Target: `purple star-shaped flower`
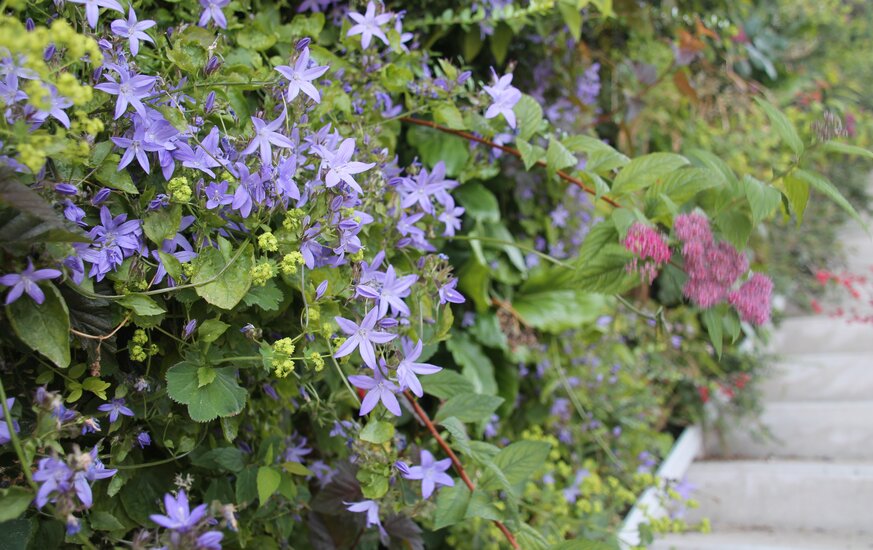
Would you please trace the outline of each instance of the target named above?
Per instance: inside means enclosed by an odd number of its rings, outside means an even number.
[[[396,314],[408,316],[411,311],[402,299],[409,296],[411,286],[417,281],[418,277],[415,273],[398,278],[393,266],[389,266],[381,281],[381,286],[369,285],[357,286],[357,294],[367,298],[377,300],[380,318],[385,316],[390,308]]]
[[[154,514],[150,515],[150,519],[157,524],[165,528],[182,533],[192,530],[206,515],[207,508],[206,504],[202,504],[190,510],[188,498],[184,490],[180,490],[176,498],[169,494],[165,494],[164,500],[166,515]]]
[[[233,194],[228,194],[228,182],[224,180],[220,182],[213,182],[208,185],[205,191],[205,195],[207,199],[206,206],[207,209],[214,209],[220,206],[231,204],[233,201]]]
[[[134,58],[138,53],[140,40],[154,44],[153,39],[147,34],[144,31],[155,26],[156,22],[152,20],[148,20],[138,21],[135,13],[131,5],[129,9],[128,20],[118,19],[112,22],[110,27],[113,33],[121,37],[129,39],[130,51]]]
[[[125,406],[125,398],[117,398],[119,399],[114,399],[110,402],[99,406],[97,410],[104,412],[109,412],[109,417],[110,423],[115,423],[120,415],[132,417],[135,415],[132,410]]]
[[[330,66],[315,66],[310,68],[310,52],[308,47],[303,49],[294,66],[278,66],[274,69],[287,78],[289,82],[286,98],[289,102],[296,98],[301,91],[317,103],[320,103],[320,94],[311,82],[325,74]]]
[[[374,306],[365,316],[360,325],[342,317],[334,317],[343,332],[349,335],[347,339],[334,354],[335,359],[351,354],[357,347],[365,364],[376,371],[377,365],[373,344],[384,344],[394,339],[398,335],[374,330],[379,317],[378,308]]]
[[[91,28],[96,28],[99,16],[99,8],[101,7],[111,9],[123,13],[123,7],[115,0],[69,0],[73,3],[85,5],[86,18]]]
[[[370,169],[375,166],[375,163],[364,163],[350,160],[355,151],[355,140],[351,138],[345,138],[333,152],[321,146],[316,152],[322,157],[322,169],[327,171],[325,178],[325,187],[335,187],[341,180],[358,193],[363,193],[362,189],[352,176]]]
[[[366,11],[364,15],[356,12],[349,12],[348,15],[356,24],[351,27],[347,33],[347,36],[361,35],[361,44],[364,49],[368,48],[372,38],[373,37],[379,38],[385,45],[389,45],[388,39],[381,27],[389,22],[394,17],[394,13],[384,13],[376,16],[376,5],[372,0],[368,2]]]
[[[516,88],[510,85],[514,76],[510,73],[498,78],[496,74],[492,69],[496,82],[493,86],[484,86],[484,89],[492,99],[492,103],[486,111],[485,118],[490,119],[502,114],[510,127],[514,129],[516,126],[516,117],[513,108],[522,97],[522,93]]]
[[[0,277],[0,284],[5,286],[12,287],[6,298],[5,304],[8,305],[14,302],[25,293],[38,304],[40,305],[45,301],[45,296],[43,292],[39,287],[37,283],[43,280],[53,279],[61,276],[61,271],[54,269],[43,269],[35,270],[32,261],[28,258],[28,265],[26,269],[18,274],[8,274]]]
[[[119,119],[131,104],[140,116],[147,117],[145,107],[141,100],[149,96],[157,80],[157,77],[142,75],[133,75],[125,68],[113,64],[113,67],[119,75],[118,83],[110,75],[106,75],[108,82],[99,84],[93,87],[109,94],[117,96],[114,118]]]
[[[359,416],[364,416],[373,410],[380,401],[392,413],[396,416],[400,416],[402,413],[399,403],[395,395],[399,389],[394,383],[384,377],[380,369],[376,368],[373,377],[361,375],[352,375],[347,378],[355,387],[368,390],[362,401]]]
[[[0,445],[4,445],[11,441],[11,433],[5,418],[4,408],[0,407]],[[11,411],[15,401],[15,398],[7,398],[6,403],[7,408]],[[20,427],[17,421],[13,419],[12,422],[13,428],[15,433],[19,433]]]
[[[396,374],[401,390],[409,388],[417,397],[423,397],[423,389],[416,375],[430,375],[440,371],[443,368],[430,364],[415,362],[421,356],[423,349],[423,342],[419,339],[416,344],[412,347],[410,339],[404,338],[402,342],[404,357],[397,366]]]
[[[240,153],[246,155],[253,153],[256,149],[260,149],[260,157],[263,164],[271,164],[272,158],[272,150],[271,145],[275,145],[282,148],[294,148],[294,143],[287,137],[278,132],[287,115],[284,109],[280,116],[268,124],[263,120],[257,117],[252,116],[251,118],[255,128],[255,135],[251,143]]]
[[[422,483],[422,495],[424,499],[428,499],[433,493],[437,485],[450,486],[454,486],[454,481],[449,475],[445,473],[451,466],[451,459],[447,458],[438,461],[434,461],[434,457],[429,451],[422,449],[420,453],[420,465],[409,467],[402,463],[397,464],[404,478],[411,480],[420,480]]]
[[[466,301],[465,297],[455,289],[458,283],[458,279],[453,278],[439,289],[438,292],[441,305],[447,303],[454,303],[458,304],[463,303]]]
[[[51,457],[41,459],[38,464],[38,469],[33,475],[33,479],[41,484],[38,490],[35,500],[36,505],[40,509],[47,504],[52,493],[65,493],[69,491],[72,486],[72,482],[73,472],[66,463],[60,460]]]
[[[456,231],[460,229],[462,224],[461,217],[465,212],[464,207],[456,207],[453,199],[449,196],[444,212],[439,215],[438,220],[445,224],[445,229],[442,235],[449,237],[454,236]]]
[[[65,97],[60,95],[54,86],[49,87],[51,93],[50,102],[50,107],[48,111],[40,111],[40,115],[47,117],[50,116],[60,122],[65,128],[70,129],[70,120],[65,110],[73,105],[72,101]]]
[[[211,19],[214,22],[216,26],[223,29],[227,29],[227,20],[221,9],[225,7],[229,4],[230,0],[200,0],[200,4],[203,9],[198,25],[202,27],[206,27]]]

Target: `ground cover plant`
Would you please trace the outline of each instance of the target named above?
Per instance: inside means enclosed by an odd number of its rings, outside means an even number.
[[[702,402],[737,403],[747,382],[752,357],[738,348],[769,322],[772,285],[765,266],[746,250],[752,233],[775,216],[801,217],[812,191],[856,218],[855,210],[813,161],[819,153],[873,158],[838,132],[800,132],[781,111],[760,96],[754,104],[781,155],[768,172],[737,171],[706,148],[673,149],[628,132],[628,114],[665,79],[688,93],[690,68],[725,31],[691,24],[651,62],[608,66],[627,78],[606,80],[607,61],[585,56],[584,34],[597,34],[621,19],[608,2],[476,3],[466,7],[313,1],[298,3],[215,0],[186,2],[71,0],[64,2],[5,2],[0,22],[1,100],[0,243],[5,307],[0,345],[0,541],[8,547],[263,548],[615,548],[615,528],[638,494],[659,481],[652,475],[678,427],[699,417]],[[689,489],[677,480],[668,486],[676,514],[643,527],[646,541],[654,530],[680,529]],[[551,63],[520,63],[536,47],[551,52]],[[626,98],[607,108],[604,98]]]

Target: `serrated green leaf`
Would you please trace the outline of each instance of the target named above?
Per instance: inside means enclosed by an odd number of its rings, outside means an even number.
[[[214,368],[204,366],[197,369],[198,385],[198,389],[208,385],[214,381],[216,376]]]
[[[550,139],[546,153],[546,159],[547,171],[552,174],[559,170],[570,167],[574,167],[578,164],[578,160],[573,153],[566,148],[561,142],[555,139]]]
[[[360,431],[359,438],[364,441],[375,444],[381,444],[391,440],[394,437],[395,429],[394,425],[389,422],[376,420],[372,420]]]
[[[433,114],[435,122],[453,129],[462,130],[466,128],[462,114],[458,108],[452,103],[441,103],[434,108]]]
[[[464,333],[455,332],[451,338],[447,340],[446,345],[456,363],[462,367],[462,375],[470,381],[474,393],[493,395],[497,395],[497,385],[494,374],[494,368],[492,362],[485,354],[480,346]]]
[[[453,191],[454,198],[466,209],[465,216],[484,222],[498,222],[500,219],[500,211],[497,199],[493,193],[480,183],[474,182],[462,185]]]
[[[494,463],[504,475],[508,483],[519,490],[528,479],[540,468],[546,463],[551,447],[547,442],[524,440],[515,442],[504,448],[494,457]],[[487,481],[483,481],[482,488],[492,487],[495,481],[485,476]]]
[[[743,179],[743,184],[753,217],[753,223],[757,224],[768,217],[780,204],[782,195],[779,190],[757,179],[750,175],[745,175]]]
[[[543,148],[536,145],[532,145],[525,141],[517,140],[516,145],[521,155],[521,159],[524,165],[526,170],[529,170],[544,158],[546,152]]]
[[[434,524],[433,529],[438,530],[455,524],[465,519],[467,509],[471,494],[468,488],[463,483],[457,483],[453,486],[447,487],[443,487],[438,494],[436,508],[434,515]]]
[[[621,170],[613,183],[611,190],[613,194],[622,195],[651,186],[668,174],[689,164],[688,158],[672,153],[652,153],[634,159]]]
[[[14,331],[20,340],[32,349],[39,352],[60,368],[67,368],[71,361],[69,340],[70,332],[70,324],[68,308],[58,289],[51,283],[43,283],[39,285],[46,297],[42,305],[36,304],[29,296],[25,295],[6,307],[7,316]]]
[[[211,248],[202,251],[194,261],[194,274],[191,282],[197,285],[195,289],[198,295],[211,304],[223,309],[233,309],[243,298],[249,290],[251,283],[251,268],[254,262],[252,244],[247,244],[243,249],[233,252]]]
[[[580,290],[597,293],[608,294],[615,294],[622,293],[639,284],[640,280],[638,274],[628,271],[627,266],[633,258],[632,254],[619,244],[611,244],[603,247],[595,257],[582,264],[576,275]]]
[[[810,186],[806,181],[793,174],[790,174],[782,179],[785,187],[784,192],[789,204],[797,219],[798,224],[802,221],[804,213],[808,203],[810,191]]]
[[[124,525],[114,516],[110,513],[105,511],[94,511],[89,514],[89,521],[92,529],[100,531],[113,531],[125,529]]]
[[[101,166],[95,171],[94,176],[97,181],[111,188],[135,195],[139,194],[139,192],[133,183],[131,176],[126,170],[118,171],[117,168],[120,157],[116,154],[109,154],[106,158]]]
[[[513,110],[516,115],[518,130],[519,132],[517,142],[527,142],[539,129],[543,120],[543,112],[542,108],[536,100],[528,95],[523,95],[513,108]]]
[[[150,297],[142,294],[129,294],[118,300],[119,305],[136,313],[137,315],[148,316],[159,315],[167,312],[166,310]]]
[[[488,520],[502,521],[503,517],[502,513],[495,507],[493,496],[483,491],[476,489],[469,498],[464,518],[482,518]]]
[[[182,213],[181,208],[176,204],[171,207],[157,210],[151,212],[146,215],[143,221],[143,230],[145,234],[152,242],[160,247],[166,239],[172,239],[177,233],[181,223]]]
[[[435,374],[422,377],[421,380],[424,392],[440,399],[449,399],[457,395],[464,394],[473,393],[473,387],[470,380],[457,372],[445,368]]]
[[[27,509],[34,498],[33,492],[27,489],[20,487],[8,487],[10,488],[0,489],[0,518],[0,523],[6,522],[16,519]]]
[[[97,377],[89,377],[82,381],[82,389],[83,389],[92,393],[104,400],[108,399],[107,398],[106,390],[111,387],[111,383],[104,381]]]
[[[839,142],[829,141],[824,144],[824,150],[848,155],[860,156],[869,159],[873,159],[873,152],[870,151],[861,147],[851,145]]]
[[[560,543],[550,546],[548,550],[615,550],[616,547],[603,542],[588,540],[576,539],[574,540],[564,541]]]
[[[805,149],[802,141],[793,125],[783,113],[773,105],[759,97],[754,99],[758,104],[764,110],[772,125],[782,139],[791,149],[797,156],[801,155]]]
[[[448,400],[438,411],[434,419],[437,422],[449,417],[453,416],[464,422],[477,422],[489,419],[491,415],[503,403],[504,399],[500,397],[489,395],[484,395],[473,393],[465,393],[456,395]]]
[[[307,476],[313,476],[314,474],[310,469],[306,468],[302,463],[296,462],[290,461],[292,462],[284,462],[282,465],[282,469],[289,473],[294,475]]]
[[[256,481],[259,502],[262,507],[265,504],[269,497],[273,495],[278,489],[281,482],[281,473],[268,466],[263,466],[258,469]]]
[[[207,319],[197,328],[198,338],[199,340],[206,343],[214,342],[226,332],[230,325],[217,319]]]
[[[703,311],[703,321],[709,335],[711,343],[716,351],[718,357],[721,357],[723,345],[723,327],[721,318],[714,307]]]
[[[741,250],[745,248],[749,237],[753,228],[752,223],[747,213],[744,210],[734,209],[722,211],[714,220],[716,225],[727,240],[737,249]]]
[[[834,185],[822,175],[811,172],[801,169],[795,169],[793,174],[807,183],[814,189],[824,195],[844,210],[856,221],[866,229],[866,225],[855,209]]]
[[[208,422],[220,416],[232,416],[239,413],[243,408],[246,402],[247,392],[238,385],[235,367],[211,368],[215,375],[213,379],[203,386],[200,385],[201,379],[199,372],[201,365],[188,361],[182,361],[168,370],[166,375],[168,396],[178,403],[187,405],[189,414],[194,421],[201,422]]]
[[[538,329],[556,334],[572,328],[578,328],[593,321],[597,318],[604,303],[604,296],[571,290],[554,290],[520,294],[512,302],[513,309],[519,314],[526,324]]]

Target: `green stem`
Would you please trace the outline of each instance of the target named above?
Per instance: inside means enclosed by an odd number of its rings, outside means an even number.
[[[7,404],[7,398],[3,384],[0,378],[0,406],[2,406],[5,421],[9,431],[11,442],[21,464],[22,470],[29,484],[35,491],[39,488],[32,476],[30,464],[27,460],[18,435],[14,428],[11,412]]]

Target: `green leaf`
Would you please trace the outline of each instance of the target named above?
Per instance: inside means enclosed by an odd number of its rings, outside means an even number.
[[[578,328],[595,320],[604,304],[604,296],[571,290],[555,290],[524,294],[519,294],[512,302],[513,309],[519,314],[527,325],[550,333],[559,333],[572,328]]]
[[[528,95],[523,95],[513,108],[516,116],[519,134],[516,142],[527,142],[539,129],[542,124],[543,118],[543,112],[542,108],[536,100]],[[526,168],[528,169],[526,162]]]
[[[568,167],[574,167],[578,164],[578,160],[573,153],[566,148],[561,142],[555,139],[550,139],[546,153],[546,159],[547,171],[551,174]]]
[[[581,14],[581,10],[578,9],[575,0],[562,0],[558,2],[558,7],[563,19],[575,41],[579,41],[581,37],[583,19]]]
[[[495,507],[493,496],[483,491],[476,489],[472,494],[468,502],[465,514],[465,518],[481,518],[489,520],[495,520],[499,521],[503,519],[501,512]]]
[[[517,140],[516,145],[521,155],[521,160],[522,160],[526,170],[529,170],[544,158],[546,151],[541,147],[537,145],[532,145],[525,141],[521,140]]]
[[[449,399],[457,395],[473,393],[473,386],[470,380],[459,373],[445,368],[432,375],[422,377],[421,380],[424,392],[440,399]]]
[[[458,482],[454,486],[444,487],[440,490],[437,499],[436,509],[434,513],[434,524],[433,529],[436,530],[453,525],[465,519],[468,505],[470,500],[471,494],[468,488],[462,483]]]
[[[271,467],[263,466],[258,469],[256,481],[259,502],[262,507],[265,504],[269,497],[275,493],[278,489],[282,478],[281,473]]]
[[[181,223],[182,213],[181,208],[177,205],[173,205],[172,207],[153,211],[146,215],[143,221],[143,230],[147,237],[154,243],[160,247],[163,244],[164,240],[171,239],[177,234]]]
[[[427,127],[416,126],[409,129],[407,136],[408,142],[418,150],[424,162],[429,166],[434,166],[441,160],[445,162],[447,176],[452,177],[458,176],[470,156],[470,152],[466,140],[459,137],[443,133]]]
[[[453,129],[462,130],[466,128],[462,114],[458,108],[451,102],[439,103],[434,109],[433,114],[435,122]]]
[[[727,183],[735,186],[739,183],[737,177],[729,166],[719,157],[708,151],[697,149],[693,149],[687,153],[694,164],[701,167],[707,168],[714,171],[721,176],[721,181],[717,181],[715,185],[719,185]]]
[[[199,256],[194,261],[194,274],[191,282],[198,285],[195,289],[198,295],[211,304],[223,309],[232,309],[239,303],[248,291],[251,285],[251,269],[254,262],[252,244],[247,244],[244,248],[232,253],[229,248],[220,250],[215,248],[208,248],[200,252]]]
[[[477,422],[489,419],[491,415],[503,402],[503,398],[495,396],[472,393],[465,393],[456,395],[448,400],[438,411],[434,419],[437,422],[449,417],[454,416],[463,422]]]
[[[102,165],[97,170],[94,174],[95,179],[101,183],[111,188],[135,195],[140,194],[133,182],[131,177],[127,170],[118,171],[117,166],[120,158],[118,154],[112,154],[107,157]]]
[[[732,245],[739,250],[744,249],[753,228],[751,220],[745,211],[736,209],[722,211],[715,219],[715,223],[721,232]]]
[[[6,522],[18,518],[27,509],[34,498],[33,492],[21,487],[8,487],[10,488],[0,489],[0,523]]]
[[[476,182],[463,184],[452,192],[454,198],[466,209],[465,216],[485,222],[498,222],[500,219],[500,211],[497,199],[493,193],[481,184]]]
[[[823,194],[844,210],[861,225],[866,228],[866,225],[862,219],[854,208],[834,185],[822,175],[801,169],[796,169],[793,174],[807,183],[814,189]]]
[[[630,161],[630,159],[599,139],[593,137],[581,135],[577,135],[564,139],[562,143],[571,151],[576,152],[585,153],[586,157],[585,170],[596,174],[606,175],[610,174],[612,170],[627,165]]]
[[[195,465],[207,469],[219,469],[234,473],[240,473],[245,467],[245,456],[241,450],[235,447],[220,447],[210,450],[200,455],[191,462]]]
[[[376,420],[372,420],[360,431],[359,438],[364,441],[375,444],[381,444],[391,440],[395,435],[395,426],[389,422]]]
[[[489,38],[490,49],[496,60],[498,65],[502,65],[505,60],[513,35],[512,29],[507,25],[503,23],[499,23]]]
[[[477,312],[484,312],[488,310],[491,304],[489,295],[490,277],[491,272],[489,268],[474,257],[469,260],[462,266],[457,275],[459,282],[458,288],[464,295],[470,297],[475,304]],[[476,241],[470,241],[472,245]]]
[[[596,256],[583,264],[577,273],[577,279],[580,290],[606,294],[613,294],[622,293],[639,284],[639,275],[627,270],[627,266],[634,256],[619,244],[611,244],[603,247]]]
[[[241,31],[236,34],[237,41],[239,45],[245,48],[256,51],[264,51],[276,44],[277,40],[275,34],[267,33],[260,29],[252,27],[244,27]]]
[[[94,394],[104,400],[108,399],[107,398],[106,390],[111,387],[111,383],[104,381],[97,377],[89,377],[82,381],[82,389],[86,390]]]
[[[315,474],[299,462],[295,462],[284,462],[282,465],[283,470],[289,473],[294,475],[305,476],[312,476]]]
[[[249,466],[237,475],[235,489],[236,505],[243,505],[253,500],[257,495],[257,481],[258,467],[254,466]]]
[[[747,198],[751,207],[753,222],[756,224],[767,218],[780,204],[782,195],[779,190],[757,179],[750,175],[745,175],[743,179],[743,183]]]
[[[25,295],[6,307],[7,316],[14,331],[20,340],[32,349],[39,352],[60,368],[67,368],[70,363],[70,324],[68,308],[58,289],[52,283],[41,283],[40,288],[44,291],[45,299],[42,305],[36,304],[30,297]]]
[[[206,366],[202,366],[197,369],[198,385],[198,389],[208,385],[213,382],[216,376],[216,372],[213,368]]]
[[[217,319],[207,319],[198,327],[198,339],[203,342],[208,343],[216,341],[230,326],[230,325]]]
[[[723,327],[721,318],[715,308],[711,308],[703,311],[703,321],[709,335],[711,343],[712,343],[716,351],[718,357],[721,357],[723,344]]]
[[[497,385],[494,374],[494,368],[492,362],[485,354],[480,346],[464,333],[456,332],[447,340],[446,345],[456,363],[462,367],[462,375],[471,381],[473,392],[481,394],[497,395]]]
[[[118,303],[123,307],[132,311],[138,315],[147,316],[159,315],[167,312],[153,299],[147,295],[139,294],[129,294],[118,300]]]
[[[159,257],[164,268],[170,277],[177,281],[182,280],[183,274],[181,263],[174,255],[158,250]]]
[[[824,144],[824,149],[829,152],[834,152],[849,155],[859,156],[873,160],[873,152],[870,151],[861,147],[851,145],[839,142],[829,141]]]
[[[579,261],[584,265],[598,256],[605,247],[618,243],[620,237],[615,225],[610,219],[597,224],[591,228],[584,240],[579,252]]]
[[[804,152],[804,145],[795,128],[785,115],[773,105],[761,98],[756,97],[755,100],[763,109],[770,120],[771,124],[783,140],[792,150],[798,156]]]
[[[114,516],[110,513],[105,511],[94,511],[89,514],[90,525],[92,529],[100,531],[113,531],[125,529],[124,525]]]
[[[526,440],[515,442],[502,449],[494,459],[494,463],[503,473],[510,484],[518,489],[540,468],[546,463],[551,447],[548,443],[540,441],[530,441]],[[483,482],[482,486],[487,488],[491,484]],[[492,484],[494,480],[489,480]]]
[[[810,193],[810,185],[804,180],[794,174],[790,174],[783,179],[785,188],[784,192],[789,204],[797,219],[798,224],[802,221],[805,210],[807,206]]]
[[[470,440],[463,423],[458,419],[454,417],[450,417],[441,421],[440,423],[451,435],[453,447],[461,453],[470,456],[472,453],[470,446]]]
[[[238,385],[235,367],[213,368],[214,378],[206,384],[201,386],[201,376],[199,372],[201,365],[188,361],[182,361],[168,370],[166,375],[168,396],[178,403],[187,405],[189,414],[195,422],[208,422],[220,416],[232,416],[240,413],[246,402],[247,392]]]
[[[615,550],[616,547],[606,543],[598,541],[576,539],[566,541],[550,546],[547,550]]]
[[[669,153],[652,153],[634,159],[619,172],[612,185],[612,192],[617,195],[622,195],[651,186],[668,174],[680,168],[689,164],[689,160],[680,155]]]

